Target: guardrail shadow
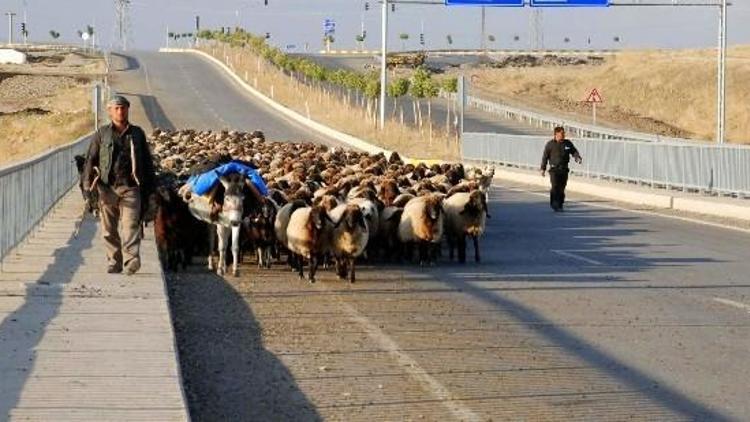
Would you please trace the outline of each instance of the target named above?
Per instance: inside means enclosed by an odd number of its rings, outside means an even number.
[[[112,70],[119,71],[129,71],[136,70],[140,68],[140,63],[135,57],[123,54],[117,53],[112,53],[111,55],[116,57],[120,60],[124,62],[124,66]]]
[[[5,317],[0,326],[0,401],[0,420],[5,420],[18,404],[25,386],[32,374],[35,363],[36,353],[35,349],[45,334],[47,327],[58,314],[62,302],[64,286],[72,280],[77,268],[83,264],[82,252],[91,247],[96,231],[96,220],[87,219],[82,223],[78,237],[73,237],[71,233],[64,245],[54,251],[54,262],[37,278],[36,283],[30,284],[26,287],[25,301],[22,306]],[[43,297],[43,301],[36,301],[34,297]]]
[[[447,289],[456,289],[478,301],[487,304],[540,338],[613,380],[642,395],[644,399],[677,416],[689,420],[730,421],[729,417],[673,387],[667,385],[638,367],[626,363],[541,313],[504,293],[517,290],[624,288],[651,288],[635,282],[639,274],[656,267],[689,267],[718,261],[707,257],[675,256],[660,257],[646,254],[645,248],[659,249],[674,246],[666,242],[661,245],[650,244],[649,231],[638,217],[623,216],[609,211],[554,214],[546,205],[511,198],[491,205],[492,219],[488,221],[487,234],[482,241],[483,262],[477,265],[472,262],[472,247],[467,248],[467,265],[443,263],[427,273],[435,279],[444,282]],[[591,261],[587,263],[565,255],[556,254],[551,250],[570,251]],[[634,417],[638,418],[638,409],[633,407]],[[506,288],[507,280],[516,283]],[[531,282],[528,288],[518,283]],[[675,286],[681,290],[691,286]]]
[[[187,273],[166,273],[182,372],[192,420],[322,420],[316,409],[296,383],[292,374],[282,361],[264,346],[260,324],[244,298],[227,281],[199,267],[192,267]]]
[[[129,92],[120,92],[121,95],[131,96],[138,98],[150,123],[153,128],[159,128],[163,130],[168,130],[172,131],[176,128],[167,116],[164,110],[156,97],[151,95],[140,94]]]

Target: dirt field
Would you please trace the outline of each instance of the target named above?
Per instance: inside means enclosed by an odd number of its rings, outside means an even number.
[[[6,165],[35,155],[46,150],[69,142],[93,130],[93,120],[91,108],[91,91],[93,84],[104,74],[105,68],[102,58],[72,53],[59,53],[39,52],[29,54],[29,63],[24,65],[0,65],[0,128],[0,165]]]
[[[465,70],[451,69],[448,73],[462,72],[473,79],[475,91],[481,97],[500,100],[513,104],[564,115],[588,123],[592,117],[590,107],[582,102],[593,87],[599,88],[606,102],[598,107],[598,124],[671,136],[709,140],[715,138],[716,88],[716,52],[712,50],[686,50],[681,51],[630,51],[586,63],[559,63],[553,60],[530,64],[502,61]],[[747,106],[750,99],[750,46],[732,47],[729,52],[727,87],[727,132],[729,141],[737,143],[750,143],[750,111]]]

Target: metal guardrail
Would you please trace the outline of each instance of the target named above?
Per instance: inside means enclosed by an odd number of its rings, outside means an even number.
[[[741,197],[750,197],[750,147],[734,145],[707,145],[663,142],[657,143],[653,142],[589,139],[573,139],[584,160],[582,165],[571,164],[571,172],[580,176],[632,182],[659,187],[724,194]],[[543,150],[549,137],[496,134],[492,133],[464,133],[462,155],[464,160],[488,162],[528,169],[539,169]]]
[[[667,137],[651,134],[614,129],[591,125],[578,122],[569,121],[564,118],[544,114],[521,109],[503,104],[485,100],[474,96],[466,96],[466,105],[485,111],[502,116],[508,119],[516,120],[532,126],[549,129],[550,133],[557,126],[562,126],[566,128],[566,133],[575,137],[584,138],[613,139],[654,142],[691,142],[687,139]]]
[[[0,261],[37,225],[59,199],[77,182],[78,176],[73,157],[77,154],[85,154],[93,132],[73,142],[19,163],[0,168]]]

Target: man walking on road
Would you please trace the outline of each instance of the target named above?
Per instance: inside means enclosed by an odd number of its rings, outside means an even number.
[[[541,166],[541,174],[544,178],[549,162],[549,171],[551,184],[550,197],[550,206],[556,212],[562,211],[565,198],[565,189],[567,184],[569,169],[568,167],[571,155],[578,164],[582,163],[582,158],[577,150],[571,141],[565,139],[565,131],[563,127],[556,127],[554,130],[554,138],[547,143],[544,150]]]
[[[130,124],[128,118],[130,104],[127,99],[121,96],[116,96],[106,104],[111,123],[100,128],[97,132],[89,148],[83,175],[83,183],[84,193],[88,196],[92,189],[98,189],[101,225],[108,261],[108,273],[120,273],[124,269],[127,275],[132,275],[140,269],[140,260],[139,249],[141,237],[141,218],[149,196],[154,190],[154,167],[145,134],[141,128]]]

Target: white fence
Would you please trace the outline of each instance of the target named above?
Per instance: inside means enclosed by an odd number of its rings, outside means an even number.
[[[25,161],[0,169],[0,260],[37,225],[52,207],[78,180],[78,176],[73,157],[77,154],[85,154],[92,134],[89,134],[73,142]]]
[[[744,197],[750,197],[750,147],[733,145],[716,145],[595,139],[573,139],[584,160],[582,165],[571,164],[571,171],[576,175],[640,183],[658,187],[675,188]],[[489,162],[529,169],[539,169],[544,146],[550,137],[510,135],[490,133],[464,133],[462,155],[465,160]]]

